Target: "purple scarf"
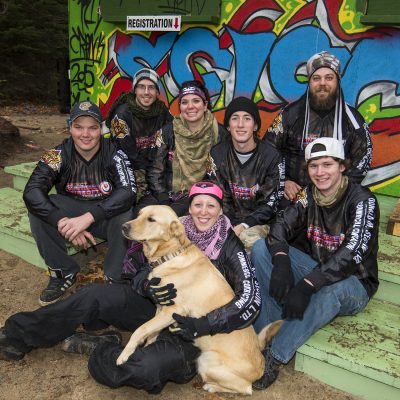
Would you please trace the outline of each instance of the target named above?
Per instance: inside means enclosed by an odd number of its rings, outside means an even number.
[[[200,249],[210,260],[214,260],[218,259],[221,249],[227,238],[229,230],[232,226],[229,219],[224,215],[219,216],[215,224],[208,230],[204,232],[199,232],[197,229],[191,216],[189,215],[180,219],[185,228],[186,233],[189,239],[200,248]]]

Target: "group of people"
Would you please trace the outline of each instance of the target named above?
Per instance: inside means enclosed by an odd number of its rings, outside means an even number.
[[[49,284],[40,295],[41,309],[11,315],[0,330],[0,359],[19,360],[32,349],[52,346],[61,341],[65,350],[89,354],[89,371],[97,381],[111,387],[127,385],[158,394],[168,381],[187,383],[196,373],[196,360],[200,352],[193,344],[194,337],[224,333],[243,328],[242,312],[247,312],[246,326],[253,324],[257,332],[274,320],[285,319],[281,328],[264,352],[266,362],[263,376],[252,385],[256,389],[265,389],[277,379],[281,364],[287,364],[298,349],[313,333],[339,315],[352,315],[362,310],[379,287],[377,265],[379,210],[375,196],[360,184],[371,163],[372,147],[367,124],[354,108],[345,103],[340,85],[340,63],[335,56],[323,51],[311,57],[306,64],[309,83],[305,95],[282,111],[261,140],[259,134],[262,119],[254,101],[244,97],[234,98],[226,109],[222,126],[212,114],[209,93],[202,83],[196,80],[184,82],[178,91],[179,115],[173,118],[159,97],[161,81],[155,71],[144,67],[135,74],[131,92],[122,95],[111,108],[106,120],[110,130],[110,140],[101,135],[102,116],[97,106],[87,100],[76,104],[70,114],[70,137],[42,157],[27,184],[24,193],[33,235],[41,255],[49,268]],[[177,290],[170,284],[161,286],[158,278],[147,279],[149,268],[138,243],[128,243],[120,233],[122,223],[134,217],[143,207],[156,204],[170,205],[180,217],[188,236],[210,259],[234,289],[235,298],[226,305],[199,318],[178,316],[174,331],[164,330],[152,345],[137,349],[125,364],[117,367],[116,360],[122,350],[119,332],[89,333],[112,326],[131,332],[154,315],[157,303],[166,306],[173,303]],[[108,251],[104,261],[104,273],[107,284],[90,284],[66,298],[62,298],[75,282],[79,266],[67,253],[66,242],[85,248],[96,243],[96,237],[108,240]],[[249,249],[247,238],[250,234],[260,239]],[[48,194],[54,184],[58,194]],[[86,331],[75,332],[82,325]],[[251,249],[251,259],[245,255]]]

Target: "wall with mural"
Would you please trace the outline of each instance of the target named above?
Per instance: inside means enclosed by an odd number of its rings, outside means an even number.
[[[262,113],[263,133],[281,108],[304,93],[307,85],[305,63],[310,56],[325,49],[340,58],[342,69],[342,85],[346,101],[356,107],[370,125],[374,147],[373,166],[366,181],[373,189],[400,196],[400,53],[400,27],[367,27],[359,22],[360,14],[355,11],[355,0],[221,0],[221,25],[197,25],[183,24],[181,32],[127,32],[124,26],[103,22],[99,8],[99,0],[69,0],[70,24],[70,78],[73,103],[88,98],[99,104],[104,115],[121,92],[131,90],[131,76],[144,65],[155,69],[162,79],[163,86],[161,96],[170,106],[173,113],[177,113],[178,84],[186,80],[196,78],[204,81],[212,96],[213,111],[221,122],[226,107],[234,97],[242,95],[253,98]],[[178,3],[199,7],[202,0]],[[174,3],[166,0],[166,6]]]

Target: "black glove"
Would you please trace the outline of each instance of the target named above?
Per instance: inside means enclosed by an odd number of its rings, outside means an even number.
[[[173,333],[179,335],[183,339],[187,341],[192,341],[196,338],[206,335],[210,334],[211,328],[206,316],[199,318],[185,317],[175,313],[174,312],[172,316],[176,322],[168,329]]]
[[[173,300],[177,295],[177,291],[172,282],[164,286],[158,286],[162,278],[154,277],[149,280],[145,278],[142,283],[142,291],[145,296],[152,300],[153,304],[165,305],[169,306],[175,304]]]
[[[294,285],[294,278],[293,273],[291,268],[291,264],[290,257],[286,254],[273,255],[272,260],[273,266],[271,276],[269,290],[269,295],[273,298],[280,304],[282,303],[287,295]]]
[[[305,311],[310,301],[311,297],[315,292],[315,288],[302,279],[291,290],[287,296],[284,305],[283,304],[282,317],[284,319],[298,319],[302,320]]]

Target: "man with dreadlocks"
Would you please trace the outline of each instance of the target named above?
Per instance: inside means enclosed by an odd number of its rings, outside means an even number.
[[[363,118],[357,110],[345,103],[340,83],[340,62],[335,56],[323,51],[312,56],[308,61],[306,67],[309,80],[307,91],[300,99],[288,105],[277,117],[264,137],[273,142],[285,158],[286,170],[286,175],[284,196],[287,201],[294,201],[301,188],[310,183],[305,166],[304,155],[304,150],[308,144],[320,137],[333,137],[343,143],[346,157],[351,163],[348,173],[350,181],[360,183],[366,175],[371,163],[372,147],[368,126]]]
[[[147,68],[141,68],[133,77],[132,91],[122,94],[113,105],[107,116],[106,123],[117,146],[127,154],[135,173],[138,191],[137,195],[139,200],[147,191],[146,172],[151,160],[151,150],[154,146],[157,131],[164,125],[172,120],[172,116],[163,101],[158,98],[160,91],[160,79],[158,75],[154,70]]]

